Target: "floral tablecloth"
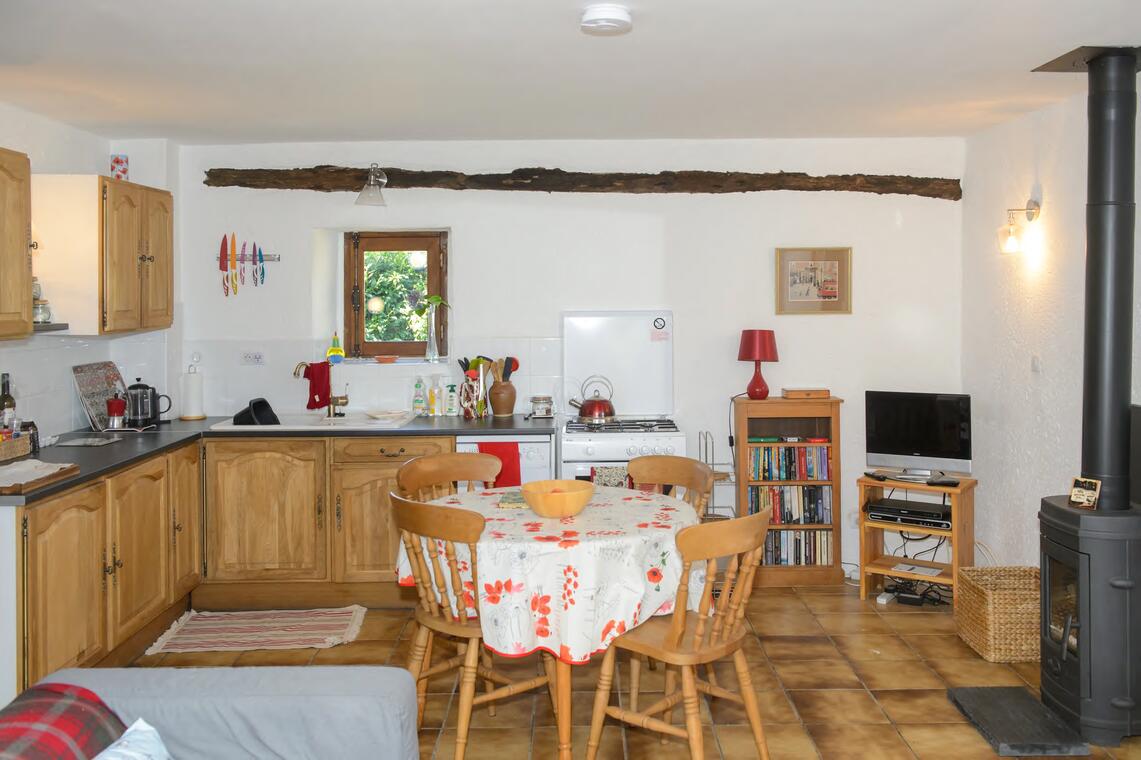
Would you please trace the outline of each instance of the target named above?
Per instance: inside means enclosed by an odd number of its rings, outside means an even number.
[[[470,560],[466,547],[456,547],[469,612],[474,612],[472,593],[478,593],[485,645],[499,654],[518,657],[543,648],[569,663],[580,664],[607,648],[609,641],[652,615],[671,613],[683,566],[675,542],[676,531],[699,522],[696,512],[685,502],[668,496],[620,488],[596,487],[592,500],[578,516],[560,519],[541,518],[528,508],[511,509],[498,506],[503,493],[517,489],[496,489],[456,494],[432,502],[480,512],[487,522],[477,548],[479,579],[471,579]],[[399,549],[398,574],[400,585],[415,585],[403,544]],[[704,564],[691,575],[690,598],[695,606],[704,586]]]

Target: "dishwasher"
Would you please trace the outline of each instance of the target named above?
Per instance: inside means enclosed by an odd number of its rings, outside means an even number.
[[[520,473],[522,482],[554,479],[555,447],[555,435],[509,435],[457,436],[456,441],[456,452],[478,453],[478,443],[517,443],[520,451]]]

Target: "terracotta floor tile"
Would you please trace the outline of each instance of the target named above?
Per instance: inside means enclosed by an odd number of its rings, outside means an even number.
[[[898,690],[876,691],[872,694],[891,720],[898,724],[918,724],[963,723],[967,720],[949,700],[945,689],[940,688],[929,690]]]
[[[822,760],[914,760],[914,755],[904,742],[895,727],[891,725],[817,724],[808,726],[808,731],[816,746]]]
[[[806,660],[804,661],[785,661],[772,663],[778,677],[786,689],[861,689],[863,685],[849,664],[842,660]]]
[[[495,702],[496,713],[495,717],[488,716],[488,705],[477,705],[472,709],[471,728],[529,728],[533,725],[535,692],[526,692]],[[457,690],[448,713],[445,728],[453,730],[457,726],[459,711],[459,695]],[[477,685],[476,697],[485,691],[481,680]]]
[[[801,597],[801,601],[812,613],[819,614],[852,613],[873,613],[877,610],[874,600],[860,600],[857,596],[817,594],[808,594]]]
[[[934,634],[955,634],[957,629],[953,616],[940,613],[881,613],[881,617],[898,633],[905,635]]]
[[[572,685],[572,691],[589,691],[596,688],[604,654],[600,653],[589,662],[583,665],[576,665],[571,667]],[[617,671],[614,681],[616,686],[619,680]],[[644,664],[643,671],[649,670]],[[658,668],[662,667],[660,662]]]
[[[953,615],[953,605],[949,603],[942,605],[926,604],[919,606],[903,604],[893,600],[885,605],[876,605],[877,611],[887,614],[942,614]]]
[[[782,688],[782,684],[778,681],[770,663],[760,663],[754,662],[749,664],[749,670],[753,688],[758,691]],[[732,691],[737,690],[739,686],[734,664],[730,661],[720,661],[713,666],[719,685]]]
[[[164,652],[151,655],[142,655],[137,658],[131,663],[130,667],[158,667],[166,655]]]
[[[782,596],[754,596],[746,604],[746,613],[783,614],[808,614],[812,611],[801,599],[794,595]]]
[[[310,664],[317,665],[347,665],[354,664],[383,665],[387,664],[390,655],[397,645],[397,641],[387,640],[357,641],[319,650]]]
[[[622,729],[615,721],[604,726],[597,756],[598,760],[622,760],[624,754]],[[538,760],[557,757],[558,744],[557,728],[538,725],[534,730],[531,751],[531,759]],[[590,728],[583,726],[574,726],[572,730],[572,756],[576,759],[585,758]],[[504,757],[499,760],[517,760],[513,757]],[[451,760],[449,756],[439,760]]]
[[[924,659],[960,659],[981,660],[980,656],[956,635],[907,635],[903,636],[904,641]]]
[[[970,724],[943,724],[939,725],[900,725],[899,731],[919,760],[988,760],[998,756],[976,730]]]
[[[921,661],[894,661],[889,664],[873,661],[855,661],[853,667],[867,688],[874,690],[887,689],[937,689],[944,688],[944,684],[939,676]]]
[[[745,654],[746,659],[750,662],[765,662],[768,658],[761,641],[756,635],[749,635],[745,637],[742,646],[742,650]]]
[[[752,598],[778,596],[797,597],[796,589],[792,587],[777,586],[769,587],[754,586],[752,593]]]
[[[595,691],[583,691],[581,692],[572,692],[572,726],[589,726],[591,721]],[[535,704],[534,723],[535,727],[544,726],[555,726],[556,722],[550,699],[548,694],[537,691]],[[610,704],[618,706],[619,702],[612,693]],[[647,705],[651,703],[646,701],[641,703]]]
[[[824,630],[819,624],[814,616],[808,613],[747,613],[748,620],[757,634],[763,636],[789,635],[796,636],[820,636],[825,634]]]
[[[242,652],[234,663],[235,667],[256,666],[277,666],[308,665],[319,650],[310,648],[302,649],[270,650],[253,650]]]
[[[232,666],[242,652],[236,651],[211,651],[205,652],[167,653],[162,663],[163,667],[223,667]]]
[[[768,636],[760,639],[764,650],[770,660],[779,660],[832,659],[841,657],[840,653],[828,637],[788,636]]]
[[[676,737],[628,726],[625,731],[627,744],[627,760],[690,760],[689,746],[686,740]],[[703,726],[703,757],[712,760],[721,758],[721,753],[711,726]],[[675,724],[680,722],[680,715],[675,715]],[[661,744],[661,736],[666,736],[666,744]]]
[[[1141,736],[1124,739],[1120,746],[1108,749],[1108,754],[1117,760],[1141,760]]]
[[[365,615],[360,632],[355,640],[360,641],[382,639],[399,639],[401,634],[407,624],[410,633],[415,628],[415,624],[409,611],[379,610],[369,610]]]
[[[664,692],[647,692],[639,691],[639,709],[644,709],[664,698]],[[709,725],[713,722],[707,698],[699,693],[699,706],[703,725]],[[673,723],[679,724],[684,721],[683,709],[680,703],[673,709]],[[624,692],[620,701],[611,700],[610,705],[620,704],[627,709],[630,705],[628,692]],[[656,717],[662,717],[659,713]]]
[[[827,689],[817,690],[790,691],[790,696],[804,724],[822,723],[831,724],[847,723],[864,724],[887,723],[888,719],[869,692],[863,689]]]
[[[830,613],[830,614],[816,614],[817,622],[830,634],[878,633],[889,634],[894,631],[882,617],[874,613]]]
[[[421,760],[431,760],[433,756],[440,732],[438,729],[421,729],[418,734],[419,748],[419,756]]]
[[[850,660],[915,660],[919,657],[906,643],[902,638],[894,634],[846,634],[831,636],[832,640],[843,656]]]
[[[438,729],[443,727],[453,700],[453,695],[437,694],[429,694],[426,699],[422,728],[429,729]]]
[[[403,667],[407,667],[412,641],[407,638],[402,638],[396,642],[389,654],[387,664]],[[433,651],[433,659],[436,660],[435,653]]]
[[[1018,673],[1028,685],[1037,688],[1040,686],[1041,667],[1039,661],[1031,662],[1011,663],[1010,667]]]
[[[763,724],[778,724],[799,723],[800,720],[784,690],[769,690],[756,693]],[[748,720],[743,706],[724,699],[709,698],[708,702],[711,715],[714,723],[724,725],[747,724]]]
[[[845,584],[829,584],[827,585],[798,586],[793,589],[797,595],[803,598],[808,596],[819,595],[848,596],[854,598],[858,598],[859,591],[858,587]]]
[[[979,660],[954,659],[946,660],[933,659],[926,662],[943,678],[948,687],[977,686],[1021,686],[1025,685],[1016,672],[1006,665]]]
[[[802,725],[775,725],[765,727],[765,742],[772,760],[815,760],[820,756],[816,754],[816,747]],[[753,731],[747,726],[717,726],[714,730],[721,745],[721,753],[728,760],[734,760],[757,757],[757,745],[753,742]]]
[[[505,760],[509,758],[525,758],[530,754],[531,734],[530,730],[520,730],[516,728],[470,728],[465,756],[465,760]],[[442,760],[453,757],[455,749],[456,730],[446,729],[441,732],[435,756]]]

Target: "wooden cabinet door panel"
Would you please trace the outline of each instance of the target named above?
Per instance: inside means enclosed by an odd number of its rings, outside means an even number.
[[[333,471],[334,518],[334,580],[339,582],[390,581],[397,579],[395,571],[399,536],[393,518],[389,493],[397,488],[396,475],[400,465],[396,464],[336,466]]]
[[[144,328],[169,327],[173,320],[173,198],[169,192],[146,188],[144,204],[144,253],[146,257],[142,270],[141,324]]]
[[[115,647],[166,608],[169,591],[170,567],[169,553],[172,529],[170,522],[167,464],[165,457],[157,457],[108,479],[108,533],[111,544],[111,559],[116,569],[111,576],[108,630],[111,648]]]
[[[324,440],[262,440],[207,443],[207,580],[322,580],[327,578],[326,545],[326,445]]]
[[[202,519],[201,496],[201,457],[198,443],[183,448],[168,455],[170,488],[171,538],[171,591],[168,601],[172,603],[191,591],[201,582],[202,560],[201,531]]]
[[[143,189],[136,185],[104,179],[102,272],[103,280],[102,298],[104,315],[103,332],[114,332],[137,329],[141,326],[141,296],[140,277],[143,225]]]
[[[24,337],[32,332],[32,314],[31,281],[32,273],[30,241],[31,211],[30,199],[31,187],[29,158],[23,154],[0,149],[0,338]]]
[[[26,625],[28,664],[27,681],[31,684],[57,669],[87,665],[102,658],[108,650],[106,619],[106,589],[104,567],[108,563],[104,487],[101,483],[57,498],[28,510],[28,536],[26,546]]]

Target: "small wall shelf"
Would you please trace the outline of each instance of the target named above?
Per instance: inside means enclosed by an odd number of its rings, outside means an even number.
[[[70,326],[68,323],[37,323],[33,325],[33,333],[46,333],[64,331],[68,330]]]

